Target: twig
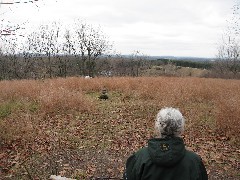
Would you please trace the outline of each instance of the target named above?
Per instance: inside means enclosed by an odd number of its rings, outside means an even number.
[[[29,179],[34,180],[34,179],[31,174],[28,170],[28,168],[23,164],[24,169],[27,171],[27,176],[28,174]]]

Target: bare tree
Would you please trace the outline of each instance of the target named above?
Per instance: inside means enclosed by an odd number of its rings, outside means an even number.
[[[97,75],[101,76],[105,76],[109,77],[114,75],[114,67],[112,61],[113,63],[112,59],[112,55],[107,55],[101,58],[99,58],[99,59],[96,63],[96,71]]]
[[[233,39],[232,41],[231,37],[227,37],[229,38],[227,42],[225,44],[225,42],[219,47],[218,52],[218,57],[217,55],[218,61],[216,62],[217,70],[219,70],[220,74],[224,75],[228,75],[232,74],[234,78],[235,77],[236,77],[240,71],[240,60],[239,56],[240,54],[240,50],[239,43],[238,43]]]
[[[8,75],[8,71],[7,73],[8,68],[7,59],[3,52],[3,50],[1,46],[0,53],[0,80],[5,79],[7,79]]]
[[[233,15],[229,22],[228,28],[222,38],[222,43],[219,45],[218,50],[217,60],[214,67],[216,72],[222,77],[229,78],[236,78],[240,77],[240,43],[240,39],[239,34],[240,36],[240,30],[239,26],[240,18],[239,12],[240,8],[240,4],[238,4],[233,7]]]
[[[100,28],[95,28],[92,26],[83,22],[83,21],[78,20],[76,23],[76,28],[75,28],[77,36],[75,37],[77,38],[75,46],[76,48],[76,52],[79,56],[81,61],[78,66],[81,67],[82,73],[84,75],[94,76],[95,74],[96,59],[103,54],[108,50],[111,48],[110,44],[106,37],[103,33]]]
[[[147,61],[145,61],[147,58],[147,56],[142,53],[141,52],[137,50],[138,51],[135,51],[131,54],[130,59],[130,68],[131,76],[140,76],[140,70],[143,69],[143,68],[145,65]]]
[[[5,66],[7,74],[7,79],[19,79],[21,78],[20,69],[20,65],[18,59],[18,48],[17,39],[15,37],[9,36],[8,38],[7,36],[4,42],[4,45],[3,52],[6,58],[4,63],[2,64]]]
[[[51,79],[53,75],[53,67],[54,65],[52,60],[54,56],[56,56],[59,52],[59,47],[60,49],[58,42],[59,38],[59,34],[60,28],[56,22],[55,22],[50,25],[42,25],[40,28],[41,34],[40,39],[41,37],[40,45],[41,49],[40,53],[44,53],[47,57],[47,67],[46,65],[47,71],[47,73]]]
[[[32,67],[33,68],[31,72],[30,73],[32,74],[33,78],[45,78],[46,74],[46,63],[44,60],[45,55],[41,46],[42,40],[42,35],[40,29],[39,31],[31,32],[27,35],[26,36],[26,40],[23,45],[23,55],[26,61],[31,59],[32,60],[34,64]]]
[[[65,58],[60,58],[59,61],[59,75],[62,76],[66,77],[67,75],[67,71],[69,62],[70,62],[69,60],[74,53],[75,52],[73,39],[72,38],[72,34],[71,36],[70,30],[66,29],[65,31],[63,45],[62,49],[64,57]]]

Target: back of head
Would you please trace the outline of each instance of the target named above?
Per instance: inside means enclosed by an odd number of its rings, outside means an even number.
[[[183,133],[184,129],[185,120],[182,115],[180,111],[177,109],[173,108],[169,107],[171,108],[165,108],[161,109],[157,115],[157,117],[155,123],[155,128],[157,136],[164,138],[165,137],[169,136],[173,136],[177,137],[181,135]]]

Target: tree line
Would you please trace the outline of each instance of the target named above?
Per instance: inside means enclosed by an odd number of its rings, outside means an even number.
[[[195,62],[187,60],[173,60],[169,59],[149,60],[148,56],[136,51],[129,56],[125,56],[112,52],[112,44],[107,37],[102,31],[100,27],[95,27],[80,20],[75,21],[75,23],[64,28],[60,23],[54,22],[50,24],[41,25],[32,31],[28,32],[23,30],[22,33],[11,35],[0,35],[1,42],[0,47],[0,79],[34,79],[60,77],[75,76],[142,76],[144,71],[154,66],[158,66],[171,64],[176,66],[198,68],[211,70],[207,77],[236,78],[240,78],[240,64],[239,29],[238,25],[239,19],[239,4],[234,8],[233,17],[228,29],[224,35],[218,49],[218,53],[214,62]]]
[[[73,25],[63,28],[60,23],[55,22],[51,24],[41,25],[31,32],[24,34],[17,35],[1,36],[0,53],[0,79],[23,79],[30,78],[35,79],[59,77],[76,76],[139,76],[139,72],[140,68],[148,68],[147,57],[137,51],[134,52],[126,58],[126,57],[116,53],[111,53],[112,45],[105,34],[102,31],[100,27],[95,27],[82,21],[78,20]]]
[[[157,59],[156,63],[154,64],[162,65],[173,64],[177,66],[186,67],[196,68],[201,69],[211,69],[213,67],[213,63],[212,63],[209,61],[202,61],[198,62],[186,60],[181,60],[165,59]]]
[[[4,79],[39,78],[51,78],[57,76],[65,76],[78,74],[79,75],[93,75],[96,63],[96,59],[109,50],[111,46],[108,40],[100,28],[96,28],[82,21],[76,21],[73,27],[68,28],[64,28],[59,24],[55,22],[48,25],[42,25],[32,32],[25,34],[22,36],[1,36],[2,44],[1,42],[0,63],[1,74],[0,77]]]

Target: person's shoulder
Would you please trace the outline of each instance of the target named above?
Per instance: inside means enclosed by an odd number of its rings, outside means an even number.
[[[148,151],[148,147],[144,147],[142,148],[141,148],[137,151],[134,153],[136,159],[143,161],[145,161],[149,159],[150,157]]]
[[[148,154],[148,152],[147,147],[143,147],[139,149],[139,150],[135,152],[135,156],[142,156]]]
[[[186,157],[193,160],[198,161],[202,161],[201,157],[196,153],[190,150],[186,149],[185,156]]]
[[[146,153],[147,155],[147,147],[142,147],[144,148],[141,148],[134,152],[130,157],[130,158],[134,158],[135,159],[139,157],[144,156]]]

